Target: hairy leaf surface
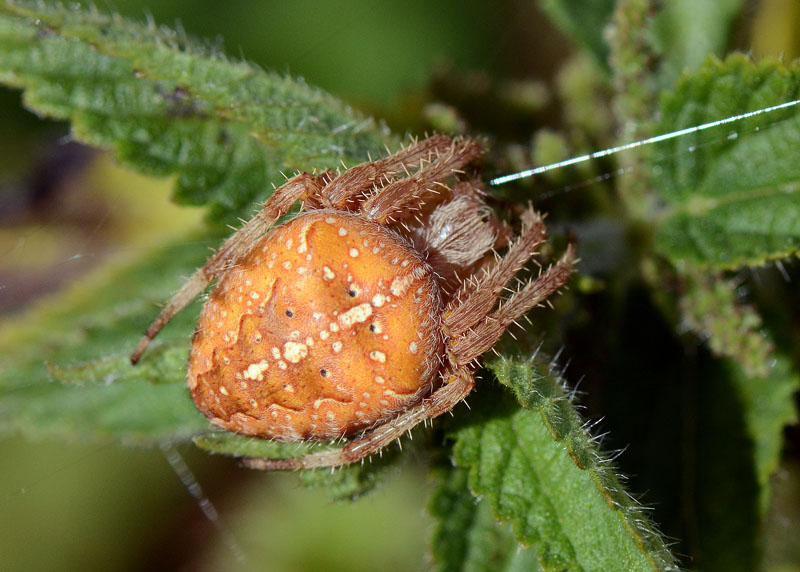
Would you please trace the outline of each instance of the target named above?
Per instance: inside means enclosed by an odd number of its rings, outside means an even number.
[[[186,275],[202,262],[207,252],[204,243],[189,235],[186,240],[166,246],[140,260],[119,262],[80,280],[68,290],[50,299],[16,320],[7,322],[0,331],[0,429],[29,435],[75,439],[118,439],[127,442],[147,443],[186,439],[209,428],[209,424],[192,404],[185,386],[185,370],[196,305],[182,313],[166,328],[142,367],[131,367],[129,353],[154,313],[153,301],[166,299]]]
[[[518,572],[539,570],[536,546],[524,547],[517,543],[508,524],[499,522],[494,518],[489,502],[474,498],[468,487],[468,470],[444,465],[434,470],[436,486],[429,504],[431,514],[437,520],[433,533],[433,555],[437,570],[450,571],[490,572],[495,571]]]
[[[157,175],[177,173],[176,198],[189,204],[210,204],[214,221],[232,222],[251,213],[253,204],[270,195],[272,183],[282,182],[281,171],[333,168],[366,160],[368,153],[381,153],[386,143],[395,144],[388,131],[326,93],[297,80],[261,70],[251,64],[231,60],[168,29],[134,23],[121,18],[26,2],[6,2],[0,9],[0,82],[25,89],[24,102],[39,114],[71,121],[75,138],[90,145],[114,149],[118,158],[138,170]]]
[[[659,536],[654,533],[638,505],[624,492],[612,467],[599,451],[572,406],[560,378],[551,371],[540,372],[535,363],[503,359],[494,361],[490,366],[500,382],[513,390],[523,407],[518,409],[498,404],[500,391],[471,400],[474,408],[468,422],[455,432],[454,458],[457,465],[469,469],[469,487],[476,496],[489,503],[496,518],[511,522],[517,540],[524,545],[535,544],[543,569],[609,570],[613,569],[668,570],[675,565]]]
[[[800,147],[800,109],[796,106],[762,116],[751,117],[732,126],[725,125],[681,138],[659,146],[652,163],[659,192],[668,205],[657,238],[657,248],[674,262],[689,261],[705,267],[734,268],[744,265],[755,265],[794,254],[800,246],[800,164],[792,150]],[[721,119],[762,108],[796,100],[800,94],[800,68],[769,61],[755,64],[741,56],[732,56],[725,61],[709,60],[698,73],[685,77],[674,93],[664,99],[662,106],[663,119],[661,131],[666,132]]]

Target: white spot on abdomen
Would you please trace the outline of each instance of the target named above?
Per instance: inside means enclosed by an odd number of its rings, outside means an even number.
[[[268,369],[269,365],[266,360],[262,360],[259,362],[250,364],[247,369],[242,372],[242,376],[244,379],[259,380],[263,380],[263,373]]]
[[[343,329],[346,330],[350,328],[355,324],[365,322],[372,314],[372,306],[368,303],[364,303],[356,306],[338,316],[337,320]]]
[[[286,342],[284,345],[283,357],[288,361],[292,363],[297,363],[303,359],[308,355],[308,348],[306,344],[294,342]]]

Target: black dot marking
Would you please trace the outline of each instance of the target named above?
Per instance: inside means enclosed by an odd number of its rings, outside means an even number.
[[[358,294],[358,290],[354,289],[355,288],[350,288],[348,291],[348,293],[350,297],[356,297]]]
[[[374,324],[370,324],[369,328],[370,332],[372,332],[374,333],[377,329],[375,324],[373,323]]]
[[[285,312],[285,315],[290,318],[292,318],[294,315],[293,311],[291,309],[287,309]]]
[[[321,371],[319,372],[322,377],[327,377],[328,373],[328,372],[325,368],[319,370]]]

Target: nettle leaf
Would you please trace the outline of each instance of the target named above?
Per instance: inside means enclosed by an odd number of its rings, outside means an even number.
[[[154,175],[178,174],[175,196],[182,203],[211,205],[213,221],[232,222],[251,213],[253,204],[264,200],[271,192],[271,183],[282,181],[281,171],[338,168],[342,162],[353,164],[395,142],[387,130],[330,95],[298,80],[268,72],[245,62],[233,61],[168,29],[135,23],[118,17],[40,4],[10,1],[0,7],[0,82],[25,89],[24,101],[34,112],[71,121],[74,137],[90,145],[114,149],[116,157],[133,168]]]
[[[731,362],[725,364],[734,383],[742,405],[746,431],[752,442],[752,454],[759,490],[759,506],[763,517],[769,507],[770,491],[770,479],[777,469],[782,453],[784,427],[797,422],[798,418],[793,396],[800,388],[800,377],[790,360],[784,356],[778,355],[771,364],[768,372],[761,376],[751,376],[739,363]]]
[[[641,508],[625,493],[613,468],[600,452],[575,411],[560,378],[551,371],[541,370],[534,362],[500,359],[488,365],[499,381],[513,390],[523,407],[514,407],[498,392],[482,394],[480,400],[472,400],[473,409],[467,421],[453,433],[456,440],[453,457],[457,466],[468,469],[470,490],[484,503],[488,502],[496,519],[512,522],[515,538],[526,547],[535,544],[540,564],[547,570],[574,569],[597,570],[675,570],[675,563],[659,536],[653,531]]]
[[[655,19],[653,32],[663,58],[660,72],[662,76],[662,85],[673,85],[683,71],[697,69],[710,54],[722,55],[728,46],[733,24],[742,7],[743,0],[672,0],[663,5]]]
[[[517,543],[509,526],[496,520],[489,503],[475,498],[468,488],[468,471],[443,464],[434,470],[435,488],[429,503],[429,509],[436,522],[432,537],[433,556],[437,571],[534,571],[539,569],[536,547],[523,547]]]
[[[165,246],[138,261],[120,261],[81,279],[71,287],[14,320],[5,323],[0,330],[0,431],[21,433],[26,435],[72,439],[114,439],[136,443],[186,440],[211,426],[194,407],[185,387],[186,362],[197,304],[179,315],[165,330],[145,364],[135,368],[130,365],[129,353],[156,310],[153,301],[165,299],[207,256],[207,243],[189,235],[186,240]]]
[[[683,422],[691,428],[693,441],[685,461],[693,469],[686,484],[684,503],[692,508],[683,515],[692,523],[688,528],[686,541],[693,545],[698,568],[719,570],[754,569],[758,567],[762,545],[762,521],[769,504],[769,479],[776,469],[780,458],[783,426],[797,419],[791,396],[798,389],[798,377],[789,360],[778,357],[769,376],[758,378],[749,377],[736,362],[728,359],[712,359],[701,354],[691,381],[693,392],[693,408]]]
[[[398,449],[389,448],[376,458],[372,458],[369,462],[352,464],[334,469],[307,470],[300,473],[300,480],[307,487],[324,486],[331,501],[353,500],[373,489],[380,484],[380,480],[398,459]],[[240,435],[218,429],[194,437],[193,442],[201,448],[212,453],[251,458],[295,458],[311,453],[333,449],[342,444],[305,442],[285,443]]]
[[[800,164],[792,151],[800,147],[800,108],[795,107],[743,120],[734,127],[723,126],[694,134],[660,145],[652,160],[658,190],[668,206],[656,238],[656,248],[673,262],[687,261],[701,266],[728,269],[746,265],[757,265],[794,254],[800,247]],[[739,55],[721,61],[711,58],[697,74],[686,76],[662,103],[663,122],[660,131],[672,131],[795,100],[800,95],[800,65],[788,65],[773,61],[754,63]]]

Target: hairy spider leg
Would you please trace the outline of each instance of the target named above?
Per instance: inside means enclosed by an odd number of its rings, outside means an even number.
[[[558,262],[537,278],[529,281],[503,303],[496,311],[480,320],[475,326],[459,337],[447,342],[450,359],[454,366],[462,366],[470,363],[485,352],[492,348],[503,333],[514,321],[522,316],[535,306],[541,303],[566,284],[576,262],[574,247],[570,244]]]
[[[357,200],[361,196],[371,194],[375,188],[380,188],[391,182],[394,176],[403,174],[418,167],[421,162],[430,161],[432,157],[447,151],[452,145],[450,138],[443,135],[436,135],[412,144],[396,153],[379,160],[360,164],[348,169],[334,178],[321,190],[320,206],[344,210],[350,201]]]
[[[440,150],[430,161],[422,163],[416,173],[386,185],[362,203],[360,209],[367,218],[381,223],[398,221],[411,216],[417,212],[424,196],[436,193],[434,188],[438,187],[444,192],[450,193],[451,189],[441,182],[482,155],[482,150],[478,144],[468,139],[455,140],[444,150]]]
[[[523,216],[523,225],[520,237],[512,244],[506,254],[483,272],[482,277],[464,282],[460,290],[456,292],[443,315],[443,329],[449,337],[458,337],[476,325],[480,319],[490,313],[499,295],[514,276],[531,258],[536,253],[538,246],[546,240],[546,229],[541,215],[529,209]]]

